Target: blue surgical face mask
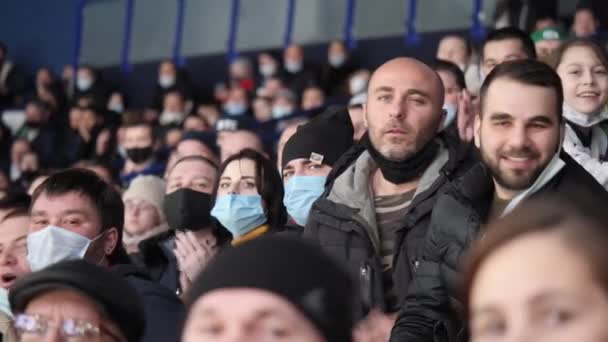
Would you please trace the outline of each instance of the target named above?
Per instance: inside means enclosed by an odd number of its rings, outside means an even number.
[[[244,104],[235,102],[227,102],[224,106],[224,110],[228,115],[233,116],[241,115],[245,113],[248,107]]]
[[[305,225],[308,218],[311,207],[314,201],[320,197],[323,192],[326,179],[324,176],[293,176],[287,183],[285,187],[285,192],[283,201],[289,215],[298,225],[303,226]]]
[[[3,288],[0,288],[0,311],[11,317],[13,316],[10,307],[10,305],[8,297],[8,290]]]
[[[455,119],[457,114],[457,108],[455,105],[449,104],[444,104],[443,109],[445,112],[445,118],[443,122],[442,130],[446,129]]]
[[[103,233],[91,240],[81,235],[60,227],[54,226],[48,226],[41,230],[30,234],[27,236],[27,257],[31,270],[35,272],[55,263],[66,260],[78,259],[82,259],[85,255],[91,243],[98,239]]]
[[[221,196],[216,199],[215,205],[211,211],[211,216],[215,217],[225,228],[229,230],[234,237],[239,237],[263,225],[267,220],[262,204],[262,199],[260,195],[245,195],[230,194]]]

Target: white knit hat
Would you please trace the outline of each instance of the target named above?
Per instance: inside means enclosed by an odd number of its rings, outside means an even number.
[[[130,184],[127,190],[123,194],[123,201],[125,202],[130,199],[135,199],[144,200],[152,205],[157,209],[161,222],[166,222],[165,215],[163,209],[165,190],[166,185],[164,180],[156,176],[148,175],[136,177]]]

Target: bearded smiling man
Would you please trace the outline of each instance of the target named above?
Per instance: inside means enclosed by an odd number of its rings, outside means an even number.
[[[423,244],[422,259],[416,269],[391,337],[391,341],[467,341],[468,334],[457,308],[461,307],[458,285],[461,281],[459,262],[471,243],[483,232],[483,225],[509,212],[519,205],[524,205],[528,198],[543,196],[571,196],[576,193],[602,202],[608,200],[608,194],[599,183],[569,156],[561,151],[564,127],[562,116],[563,93],[560,78],[549,66],[535,60],[519,60],[499,64],[487,77],[481,89],[481,112],[475,119],[475,145],[479,148],[482,161],[471,168],[458,179],[446,185],[434,205],[429,231]]]

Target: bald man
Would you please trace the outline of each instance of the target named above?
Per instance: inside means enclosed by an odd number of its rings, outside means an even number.
[[[362,284],[355,316],[362,318],[372,311],[368,319],[375,321],[365,326],[384,327],[373,333],[384,341],[388,340],[393,316],[404,296],[419,256],[418,246],[425,234],[437,191],[455,172],[457,167],[466,155],[459,145],[436,134],[444,115],[442,109],[444,92],[441,80],[431,68],[415,59],[399,58],[388,61],[377,69],[370,79],[367,101],[363,108],[364,124],[368,132],[361,140],[362,144],[347,152],[334,167],[333,178],[329,180],[330,187],[320,199],[314,203],[303,235],[319,243],[331,254],[342,260]]]

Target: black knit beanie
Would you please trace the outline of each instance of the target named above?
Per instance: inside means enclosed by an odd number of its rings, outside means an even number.
[[[290,302],[311,321],[328,342],[350,342],[354,319],[353,318],[354,283],[345,270],[319,248],[304,241],[292,238],[272,236],[257,239],[219,254],[207,267],[193,284],[187,296],[188,311],[197,299],[216,289],[235,288],[252,288],[261,289],[280,296]]]
[[[353,145],[353,126],[346,108],[330,110],[321,114],[313,119],[309,122],[299,127],[294,135],[285,144],[282,157],[282,168],[293,159],[304,158],[331,166]]]

